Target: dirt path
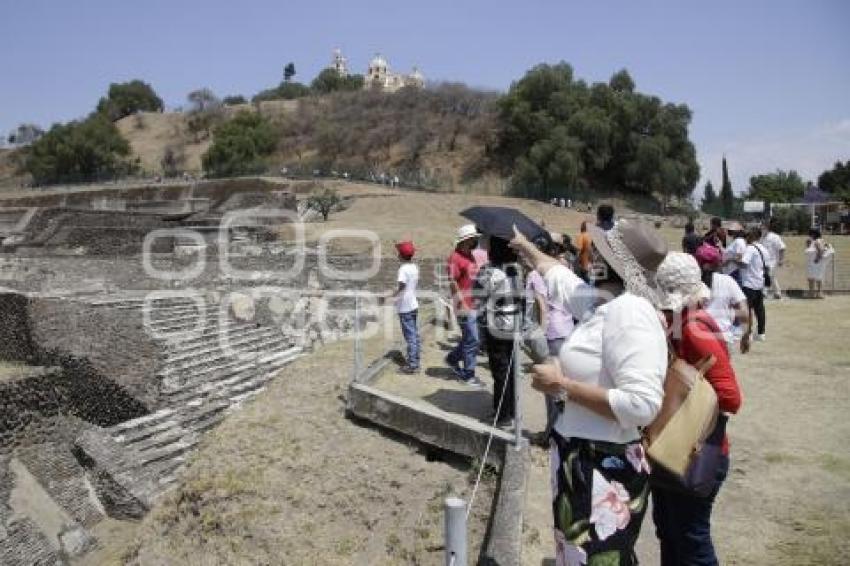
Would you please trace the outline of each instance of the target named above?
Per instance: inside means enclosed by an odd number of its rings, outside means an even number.
[[[183,485],[163,499],[140,525],[103,523],[96,533],[106,545],[85,559],[84,564],[124,563],[150,565],[193,564],[442,564],[442,499],[450,493],[468,498],[473,474],[467,461],[431,459],[415,444],[351,422],[344,417],[344,394],[351,370],[352,344],[344,341],[329,345],[316,354],[302,358],[283,370],[264,393],[231,416],[205,439],[184,478]],[[475,505],[470,522],[470,556],[477,556],[490,505]],[[477,501],[485,502],[492,498],[493,478],[487,479],[480,490]]]
[[[802,300],[767,303],[768,341],[754,344],[753,353],[733,359],[745,398],[741,413],[731,420],[729,429],[732,464],[730,474],[716,502],[713,524],[714,541],[722,564],[759,565],[844,565],[850,560],[850,450],[847,443],[850,436],[850,343],[850,297],[833,297],[822,301]],[[548,461],[540,449],[533,458],[526,523],[540,531],[542,544],[526,544],[524,564],[539,565],[552,558],[548,478]],[[638,550],[642,564],[658,564],[657,546],[650,514],[643,524]]]

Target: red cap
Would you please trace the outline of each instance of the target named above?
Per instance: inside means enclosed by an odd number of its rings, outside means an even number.
[[[396,244],[396,248],[398,252],[402,257],[407,258],[412,258],[415,252],[415,248],[412,241],[403,241]]]

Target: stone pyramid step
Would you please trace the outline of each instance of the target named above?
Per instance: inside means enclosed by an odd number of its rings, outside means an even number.
[[[230,389],[248,381],[264,383],[270,379],[278,370],[302,354],[302,350],[298,347],[292,347],[271,355],[258,364],[241,364],[207,375],[199,375],[181,384],[175,384],[171,389],[164,392],[168,396],[170,404],[177,405],[201,398],[212,396],[225,396],[229,394]]]
[[[210,368],[220,366],[234,360],[246,362],[255,361],[260,362],[263,356],[273,351],[278,351],[292,343],[291,338],[273,332],[268,336],[254,336],[227,349],[217,348],[209,353],[179,360],[175,362],[165,362],[158,371],[158,375],[164,379],[178,374],[193,373],[201,372]]]
[[[169,354],[177,353],[183,350],[190,349],[214,341],[218,341],[219,337],[223,334],[232,339],[247,332],[263,329],[276,328],[276,327],[237,322],[229,322],[222,326],[212,325],[193,337],[182,340],[166,340],[161,342]]]
[[[238,333],[216,333],[209,336],[205,341],[196,343],[176,349],[169,353],[165,360],[168,365],[187,359],[216,352],[225,348],[239,348],[242,344],[246,344],[259,339],[281,335],[278,329],[271,327],[248,327]]]

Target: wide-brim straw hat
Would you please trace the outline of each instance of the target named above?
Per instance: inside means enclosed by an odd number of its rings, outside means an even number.
[[[596,226],[588,226],[588,232],[597,251],[624,282],[626,290],[649,300],[656,305],[659,297],[655,291],[655,280],[654,273],[669,252],[667,243],[654,228],[643,222],[624,219],[618,222],[612,229],[605,231]]]

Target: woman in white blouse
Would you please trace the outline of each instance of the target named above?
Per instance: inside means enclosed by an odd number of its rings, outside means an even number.
[[[566,403],[554,426],[550,441],[554,526],[558,564],[587,564],[593,556],[607,564],[636,564],[634,547],[647,506],[649,468],[640,441],[639,428],[651,423],[660,408],[667,365],[667,343],[662,324],[653,305],[656,299],[647,274],[654,271],[667,254],[667,245],[651,227],[637,222],[621,221],[612,231],[590,230],[593,243],[592,289],[568,269],[548,259],[519,235],[512,243],[544,277],[552,301],[560,300],[574,313],[584,313],[579,324],[551,363],[534,366],[533,386],[541,392],[561,397]]]

